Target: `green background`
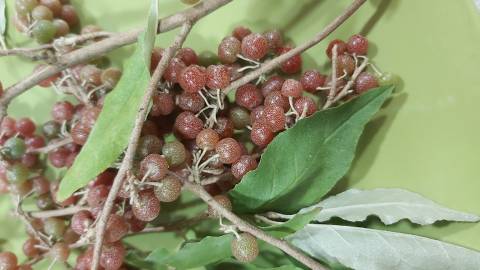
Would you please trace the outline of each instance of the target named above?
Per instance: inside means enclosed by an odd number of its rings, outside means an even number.
[[[403,81],[396,96],[368,126],[358,149],[358,156],[350,173],[337,187],[338,191],[351,187],[364,188],[387,187],[398,187],[417,192],[439,203],[452,208],[480,215],[479,180],[480,129],[478,125],[478,108],[480,77],[480,11],[475,8],[472,0],[369,0],[349,21],[340,27],[330,38],[348,38],[351,34],[360,32],[367,35],[372,44],[369,56],[383,70],[399,74]],[[196,25],[185,44],[199,51],[208,50],[216,51],[217,43],[237,25],[245,25],[256,31],[263,31],[270,28],[280,28],[293,43],[299,44],[318,32],[351,2],[346,0],[238,0],[207,17]],[[82,16],[82,25],[94,23],[109,31],[123,31],[144,25],[149,1],[109,0],[72,0]],[[480,224],[457,224],[441,223],[434,226],[420,228],[403,222],[388,229],[431,237],[480,250]],[[34,88],[13,103],[9,112],[16,117],[31,116],[38,121],[45,121],[48,116],[49,105],[57,98],[51,89]],[[0,61],[0,79],[4,86],[8,86],[30,73],[33,68],[31,63],[15,57],[2,57]],[[304,68],[314,67],[326,72],[327,60],[324,52],[327,42],[323,42],[304,54]],[[160,15],[166,15],[186,7],[177,0],[160,0]],[[0,229],[0,238],[10,238],[24,229],[13,222],[2,222]],[[8,31],[9,46],[34,46],[16,32],[10,24]],[[131,52],[131,48],[124,48],[111,53],[113,64],[120,66],[122,62]],[[1,198],[1,221],[8,219],[7,198]],[[175,32],[159,35],[159,44],[168,45]],[[14,0],[6,0],[11,15]],[[20,242],[10,241],[6,246],[19,246]],[[372,219],[370,226],[384,228]]]

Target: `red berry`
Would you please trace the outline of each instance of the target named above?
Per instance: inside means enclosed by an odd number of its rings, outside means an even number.
[[[152,116],[156,116],[167,115],[171,114],[175,108],[175,105],[174,100],[172,95],[167,93],[155,93],[152,98],[152,108],[150,113]]]
[[[78,24],[79,19],[75,9],[72,5],[63,5],[62,8],[60,16],[60,18],[67,22],[71,28]]]
[[[248,172],[256,169],[258,164],[256,160],[252,156],[246,155],[244,155],[240,157],[240,158],[237,162],[232,165],[231,171],[235,178],[240,179]]]
[[[205,102],[204,100],[199,93],[195,93],[183,92],[181,94],[176,97],[177,103],[177,104],[182,110],[189,111],[195,113],[199,112],[201,110],[205,107]]]
[[[274,134],[268,126],[260,121],[258,121],[253,124],[251,132],[251,138],[252,142],[258,146],[263,147],[267,146],[273,139],[274,138]]]
[[[316,70],[308,70],[303,73],[300,80],[303,88],[307,91],[312,93],[317,91],[318,86],[319,87],[324,87],[327,76],[321,74]]]
[[[44,80],[37,84],[40,86],[45,88],[50,87],[53,82],[57,80],[60,76],[60,74],[56,74]],[[40,64],[34,68],[34,72],[38,72],[46,68],[48,66],[44,64]]]
[[[84,235],[82,234],[86,233],[89,228],[93,223],[94,222],[92,214],[89,211],[85,210],[81,210],[73,215],[71,221],[70,226],[73,231],[77,234],[80,235]]]
[[[88,192],[87,197],[87,202],[90,207],[94,207],[101,206],[105,201],[109,193],[110,189],[108,186],[104,185],[93,186]]]
[[[362,55],[366,55],[368,52],[368,40],[364,37],[361,35],[357,34],[350,37],[347,43],[347,49],[350,54]]]
[[[78,123],[73,126],[71,131],[71,135],[73,142],[79,145],[84,145],[86,142],[88,138],[89,134],[91,130],[86,124],[80,123]]]
[[[141,190],[138,194],[133,203],[132,208],[133,213],[137,219],[148,222],[152,221],[157,218],[160,212],[160,202],[156,197],[152,190]]]
[[[213,150],[219,141],[220,137],[218,133],[212,129],[208,128],[203,130],[198,134],[196,138],[196,142],[197,146],[201,149],[208,150]]]
[[[238,26],[232,31],[232,35],[239,40],[242,41],[244,37],[245,37],[252,33],[250,29],[243,26]]]
[[[32,258],[38,256],[40,253],[39,249],[36,246],[40,244],[39,241],[34,238],[30,238],[26,240],[22,248],[24,253],[27,257]]]
[[[33,185],[33,189],[37,195],[42,195],[48,193],[50,190],[50,185],[49,181],[44,177],[42,176],[38,176],[32,179]]]
[[[226,87],[230,84],[231,77],[229,69],[226,66],[222,65],[211,65],[207,67],[207,77],[206,86],[210,88],[211,89],[222,89]]]
[[[280,91],[276,91],[269,93],[266,97],[264,102],[264,106],[278,106],[282,108],[285,112],[289,110],[290,107],[289,102],[287,97],[283,95],[282,94]]]
[[[241,49],[241,43],[237,38],[229,36],[230,37],[225,37],[220,43],[218,47],[218,57],[221,62],[225,64],[230,64],[234,63],[237,59],[237,55],[240,53]]]
[[[302,65],[302,59],[300,55],[301,54],[297,54],[288,59],[284,62],[282,63],[280,67],[282,71],[283,72],[287,74],[294,74],[300,72]],[[293,48],[289,47],[282,47],[277,50],[277,54],[280,55],[285,53],[291,50]]]
[[[12,118],[7,116],[8,117],[4,117],[0,126],[0,132],[2,136],[11,137],[16,134],[17,130],[16,129],[16,120]]]
[[[283,46],[283,38],[281,32],[275,29],[273,30],[268,31],[262,34],[267,39],[269,47],[272,50],[274,50]]]
[[[65,121],[69,121],[73,118],[75,110],[75,107],[70,102],[66,101],[62,101],[55,103],[55,104],[52,109],[51,113],[53,120],[57,121],[57,122],[61,123]]]
[[[185,138],[188,139],[194,139],[203,129],[203,123],[201,119],[200,119],[192,113],[190,112],[181,112],[177,117],[175,121],[174,127],[176,131]]]
[[[27,145],[27,150],[31,151],[45,146],[45,141],[43,137],[36,135],[34,135],[34,136],[26,138],[25,141],[26,147]]]
[[[29,118],[20,118],[16,123],[16,129],[21,135],[25,137],[29,137],[32,136],[35,131],[36,127],[35,123]]]
[[[153,48],[151,57],[150,66],[150,72],[153,72],[157,66],[161,59],[163,55],[164,50],[165,49],[156,47],[157,48]]]
[[[317,107],[313,99],[309,97],[304,97],[306,96],[302,97],[301,97],[295,100],[294,105],[294,107],[298,114],[302,115],[304,112],[305,110],[305,116],[309,116],[316,112],[317,111]]]
[[[182,47],[177,53],[176,57],[183,61],[187,66],[195,64],[199,63],[198,62],[198,57],[194,50],[190,48],[186,47]]]
[[[176,83],[180,80],[179,79],[181,73],[186,67],[185,63],[178,58],[175,58],[171,59],[164,73],[163,78],[167,81],[171,82],[172,83]]]
[[[284,129],[285,127],[286,121],[286,117],[285,117],[283,108],[278,106],[265,106],[263,114],[264,122],[273,132],[277,132]]]
[[[112,243],[120,240],[128,233],[129,227],[127,223],[123,217],[115,214],[112,214],[107,222],[104,239],[106,243]]]
[[[143,230],[146,227],[147,223],[136,218],[134,215],[132,210],[129,210],[125,212],[124,217],[126,221],[129,226],[129,230],[132,232],[139,232]]]
[[[225,195],[215,195],[213,198],[215,201],[228,210],[232,210],[233,209],[232,204],[229,198]],[[215,217],[217,218],[221,216],[221,215],[218,211],[214,210],[211,206],[209,206],[207,212],[210,217]]]
[[[0,255],[0,269],[5,270],[16,270],[18,261],[16,256],[14,253],[10,252],[1,252]]]
[[[302,84],[298,81],[294,79],[287,79],[282,86],[281,93],[283,96],[288,97],[299,97],[302,95],[303,87],[302,89]]]
[[[238,105],[246,108],[250,110],[262,104],[263,100],[263,96],[260,90],[253,84],[248,83],[248,84],[243,85],[238,88],[235,94],[235,101]]]
[[[247,36],[243,38],[241,46],[242,55],[248,58],[255,60],[259,60],[265,56],[268,52],[269,46],[268,42],[266,38],[260,34],[256,33],[252,33]]]
[[[70,153],[68,150],[62,147],[48,153],[48,158],[50,162],[53,166],[57,168],[61,168],[65,166],[67,157]]]
[[[52,258],[53,259],[60,262],[64,262],[68,259],[70,252],[69,248],[67,244],[60,242],[58,242],[54,245],[53,245],[50,251],[50,255]]]
[[[335,39],[330,42],[326,50],[326,52],[327,56],[331,59],[333,55],[333,53],[332,51],[334,46],[336,45],[337,47],[337,55],[341,55],[345,53],[347,50],[347,45],[344,41],[337,39]]]
[[[169,166],[167,161],[164,156],[157,154],[150,154],[141,161],[140,166],[140,173],[144,178],[148,173],[147,179],[153,181],[158,181],[164,178],[167,173]]]
[[[257,107],[251,111],[250,116],[250,121],[253,125],[256,122],[261,121],[263,120],[264,112],[264,106],[259,106]]]
[[[276,91],[280,91],[283,84],[285,80],[282,77],[275,75],[271,77],[262,85],[261,91],[263,96],[265,97],[270,93]]]
[[[107,244],[102,247],[100,258],[100,265],[107,270],[116,270],[121,268],[125,255],[126,251],[125,248],[121,242],[117,242],[115,243]]]
[[[194,93],[199,91],[205,86],[206,82],[206,72],[205,68],[197,65],[192,65],[183,69],[179,76],[178,81],[181,87],[187,92]]]
[[[352,75],[355,69],[355,60],[350,55],[344,54],[343,55],[339,55],[337,58],[337,64],[336,68],[338,77],[339,76],[343,76],[346,72],[347,75]]]
[[[358,75],[358,76],[355,81],[354,85],[354,89],[357,94],[361,94],[373,88],[379,87],[378,80],[375,76],[368,72],[363,72]]]
[[[240,145],[235,139],[231,138],[226,138],[221,140],[217,143],[217,144],[215,148],[216,153],[219,155],[219,159],[222,163],[227,164],[231,164],[237,161],[238,161],[242,154],[242,150]]]
[[[37,163],[39,159],[38,154],[32,153],[25,153],[22,157],[20,162],[28,168],[33,168]]]

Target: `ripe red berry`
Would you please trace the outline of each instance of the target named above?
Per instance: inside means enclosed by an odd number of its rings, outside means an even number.
[[[172,113],[175,108],[175,103],[172,95],[167,93],[155,93],[152,98],[152,108],[150,114],[153,116],[157,116],[168,115]]]
[[[16,270],[18,261],[16,256],[14,253],[10,252],[1,252],[0,255],[0,269],[5,270]]]
[[[311,93],[316,92],[318,87],[324,87],[327,76],[321,74],[316,70],[308,70],[303,73],[301,77],[300,81],[303,87],[306,91],[311,92]]]
[[[252,33],[247,36],[243,38],[241,46],[242,55],[248,58],[255,60],[259,60],[265,56],[268,52],[269,46],[267,39],[262,35],[257,33]]]
[[[231,164],[237,161],[238,161],[242,154],[242,149],[240,145],[235,139],[231,138],[226,138],[221,140],[217,143],[217,144],[215,148],[216,153],[219,155],[219,159],[222,163],[227,164]]]
[[[70,252],[70,250],[67,244],[60,242],[58,242],[54,245],[53,245],[50,251],[50,255],[52,258],[53,259],[60,262],[64,262],[68,259]]]
[[[206,86],[210,88],[211,89],[222,89],[226,87],[230,84],[231,76],[230,72],[227,66],[223,65],[211,65],[207,67],[207,77]]]
[[[12,118],[7,116],[8,117],[4,117],[0,126],[0,132],[3,136],[8,137],[10,137],[16,134],[17,130],[16,129],[16,120]]]
[[[112,243],[120,240],[128,233],[129,227],[126,221],[123,216],[120,216],[116,214],[112,214],[114,215],[111,215],[107,222],[104,239],[106,243]]]
[[[256,238],[252,235],[248,233],[242,233],[239,238],[235,238],[232,240],[231,247],[232,255],[239,261],[245,263],[253,261],[257,257],[259,253],[259,249],[258,244]]]
[[[25,255],[26,256],[30,258],[32,258],[38,256],[40,253],[40,251],[36,246],[40,244],[39,241],[34,238],[28,238],[24,243],[22,248]]]
[[[60,18],[67,22],[68,24],[71,28],[77,25],[79,20],[77,13],[75,9],[72,5],[63,5],[62,8],[60,15]]]
[[[36,127],[35,123],[29,118],[22,118],[16,121],[16,129],[18,133],[25,137],[29,137],[32,136],[35,131]]]
[[[109,186],[103,185],[93,186],[88,192],[87,197],[87,202],[90,207],[94,207],[101,206],[105,201],[107,197],[110,190]]]
[[[121,268],[125,255],[126,251],[124,245],[120,242],[116,242],[114,243],[108,244],[103,246],[101,251],[100,260],[100,265],[107,270],[116,270]]]
[[[132,232],[139,232],[143,230],[146,227],[147,223],[136,218],[132,210],[129,210],[125,212],[124,217],[129,227],[129,230]]]
[[[69,156],[70,152],[66,149],[62,147],[63,148],[59,148],[48,153],[48,159],[53,166],[57,168],[61,168],[65,166],[67,157]]]
[[[218,57],[221,62],[225,64],[230,64],[234,63],[237,59],[237,55],[240,53],[241,49],[241,43],[237,38],[229,36],[230,37],[225,37],[220,43],[218,47]]]
[[[85,210],[81,210],[73,215],[71,221],[70,226],[73,231],[77,234],[79,235],[83,235],[89,228],[93,223],[93,217],[91,213],[89,211]]]
[[[176,57],[183,61],[187,66],[191,65],[199,63],[198,62],[198,57],[196,53],[193,49],[186,47],[182,47],[184,48],[179,49],[177,53]]]
[[[50,185],[49,181],[44,177],[42,176],[38,176],[32,179],[32,187],[34,192],[38,195],[40,195],[48,193],[50,190]]]
[[[239,40],[242,41],[244,37],[245,37],[252,33],[250,29],[246,27],[242,26],[238,26],[232,31],[232,35]]]
[[[368,52],[368,40],[364,37],[361,35],[357,34],[350,37],[347,43],[347,49],[350,54],[362,55],[366,55]]]
[[[243,85],[238,88],[235,94],[235,101],[238,105],[246,108],[250,110],[262,104],[263,100],[263,96],[260,90],[253,84],[248,83],[248,84]]]
[[[213,150],[219,141],[220,140],[220,136],[219,135],[215,130],[209,128],[203,130],[198,134],[196,138],[196,142],[197,146],[201,149],[208,150]]]
[[[251,111],[250,116],[250,121],[253,125],[256,122],[261,121],[263,120],[264,112],[264,106],[259,106],[257,107]]]
[[[282,77],[275,75],[273,76],[272,76],[264,83],[263,84],[261,90],[263,96],[265,97],[270,93],[276,91],[280,91],[283,84],[285,80]]]
[[[263,36],[267,39],[269,47],[272,50],[274,50],[283,46],[283,38],[281,32],[275,29],[263,33]]]
[[[346,73],[348,75],[352,75],[355,69],[355,60],[350,55],[344,54],[338,56],[336,65],[337,74],[338,76],[342,76]]]
[[[156,197],[152,190],[141,190],[133,201],[132,209],[133,213],[137,219],[147,222],[153,221],[156,217],[157,218],[160,212],[160,202]]]
[[[333,53],[332,51],[334,46],[336,45],[337,47],[337,55],[341,55],[345,53],[347,50],[347,45],[344,41],[337,39],[335,39],[330,42],[326,50],[326,52],[327,56],[331,59],[333,55]]]
[[[298,54],[293,56],[281,64],[280,68],[281,68],[282,72],[286,73],[287,74],[295,74],[299,72],[300,72],[302,65],[302,59],[300,55],[301,54]],[[280,55],[285,53],[291,50],[293,48],[289,47],[282,47],[277,50],[277,54]]]
[[[289,104],[288,97],[284,96],[280,91],[273,91],[267,95],[264,102],[264,106],[278,106],[282,108],[285,112],[289,110],[290,106]]]
[[[153,181],[158,181],[164,178],[168,171],[169,165],[166,159],[162,156],[158,154],[150,154],[141,161],[140,166],[140,174],[144,177],[148,174],[147,179]]]
[[[253,124],[251,132],[251,138],[252,142],[258,146],[263,147],[267,146],[273,139],[274,138],[274,134],[269,127],[269,126],[261,121],[258,121]]]
[[[302,95],[303,87],[302,89],[302,84],[298,81],[294,79],[286,79],[282,86],[281,93],[281,94],[286,97],[299,97]]]
[[[263,114],[264,121],[262,122],[268,125],[268,126],[272,131],[273,132],[277,132],[284,129],[285,127],[286,121],[286,117],[285,117],[283,108],[278,106],[265,106]]]
[[[150,72],[153,72],[157,66],[163,55],[164,50],[163,48],[155,47],[157,48],[153,48],[151,57],[150,66]]]
[[[183,69],[179,76],[178,81],[181,87],[187,92],[194,93],[199,91],[205,86],[207,78],[206,77],[206,72],[205,68],[197,65],[192,65]]]
[[[246,174],[250,171],[255,170],[257,167],[257,161],[252,156],[248,155],[243,155],[237,162],[232,165],[231,171],[234,177],[238,179],[240,179]]]
[[[298,114],[301,115],[305,113],[305,116],[309,116],[316,112],[317,110],[317,106],[312,98],[303,96],[295,100],[294,105],[294,107]]]
[[[86,142],[88,138],[89,134],[91,130],[88,126],[82,123],[78,123],[73,126],[71,131],[71,135],[73,142],[79,145],[84,145]]]
[[[163,78],[167,81],[173,83],[177,83],[179,80],[180,75],[182,71],[186,68],[186,64],[178,58],[174,58],[172,59],[171,59],[164,73]]]
[[[368,72],[363,72],[358,75],[358,76],[355,81],[354,85],[354,89],[357,94],[361,94],[373,88],[379,87],[378,80],[375,76]]]
[[[204,100],[199,93],[195,93],[183,92],[181,94],[176,97],[176,102],[179,107],[183,110],[188,111],[195,113],[199,112],[199,111],[205,107],[205,103]]]
[[[194,139],[203,128],[203,124],[202,120],[190,112],[181,112],[177,117],[175,121],[174,127],[177,132],[183,137],[187,139]]]
[[[61,101],[56,103],[55,103],[52,109],[51,113],[53,120],[57,121],[57,122],[61,123],[65,121],[69,121],[73,118],[75,110],[75,107],[70,102],[66,101]]]

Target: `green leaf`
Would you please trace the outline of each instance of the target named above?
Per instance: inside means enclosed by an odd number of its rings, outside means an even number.
[[[5,0],[0,0],[0,44],[3,48],[5,45],[5,36],[7,25],[6,6],[6,4]]]
[[[414,223],[422,225],[429,225],[441,220],[468,222],[478,222],[480,218],[475,215],[461,212],[444,207],[415,193],[400,189],[386,189],[381,188],[370,190],[363,190],[351,189],[337,195],[328,198],[317,205],[300,210],[300,213],[309,211],[313,208],[320,207],[323,209],[314,219],[319,222],[324,222],[333,217],[339,217],[345,220],[355,222],[366,220],[368,216],[373,215],[378,216],[384,224],[389,225],[397,222],[402,219],[407,219]]]
[[[357,143],[365,125],[391,94],[393,87],[387,86],[372,90],[338,107],[319,112],[310,117],[300,121],[293,127],[278,135],[265,151],[257,169],[247,174],[242,180],[230,193],[236,212],[247,213],[272,210],[287,213],[292,213],[318,202],[336,183],[348,171],[354,156]]]
[[[220,262],[214,265],[208,267],[208,269],[219,269],[224,270],[228,269],[243,270],[301,270],[301,268],[299,268],[293,265],[286,265],[278,267],[267,267],[269,268],[259,266],[254,264],[255,263],[244,264],[246,263],[241,263],[233,259],[225,259]]]
[[[439,241],[413,235],[354,227],[333,225],[311,224],[295,234],[287,237],[287,240],[313,257],[332,263],[340,263],[347,267],[358,270],[382,270],[386,269],[393,270],[429,269],[442,270],[479,269],[480,263],[480,253],[469,249]]]
[[[304,212],[293,215],[291,219],[284,223],[280,224],[273,225],[266,227],[261,227],[261,229],[267,232],[273,236],[278,238],[282,238],[286,236],[294,233],[299,230],[303,229],[303,227],[311,222],[317,216],[318,216],[321,211],[321,209],[317,207]]]
[[[158,0],[151,0],[149,14],[147,22],[147,26],[145,32],[144,40],[145,48],[144,52],[145,62],[148,68],[149,66],[150,68],[151,53],[155,43],[155,40],[157,33],[159,15],[158,8]]]
[[[166,270],[166,267],[157,266],[153,263],[145,259],[137,252],[133,251],[129,251],[126,255],[124,259],[125,263],[138,269],[151,270]]]
[[[207,265],[232,256],[230,248],[230,244],[232,240],[233,235],[224,235],[217,237],[207,236],[200,241],[195,243],[188,243],[185,245],[178,251],[168,256],[164,249],[155,250],[148,256],[146,260],[153,262],[159,265],[166,265],[174,267],[177,269],[186,269],[203,266]]]
[[[117,85],[111,93],[107,95],[103,108],[92,131],[86,143],[77,157],[73,165],[67,172],[60,184],[58,195],[59,199],[63,200],[67,198],[74,192],[80,188],[84,187],[88,182],[115,162],[127,145],[138,109],[148,83],[150,77],[149,70],[145,62],[144,53],[146,49],[144,42],[144,33],[138,39],[136,50],[126,63],[123,74]]]

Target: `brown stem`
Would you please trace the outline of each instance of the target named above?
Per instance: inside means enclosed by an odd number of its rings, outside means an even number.
[[[43,211],[30,212],[29,215],[34,218],[40,218],[42,219],[52,217],[57,217],[73,215],[79,211],[84,210],[88,210],[88,208],[84,207],[74,206],[72,207],[59,209]]]
[[[311,269],[320,270],[326,270],[326,268],[316,261],[297,249],[293,247],[287,242],[276,238],[266,233],[242,219],[221,205],[200,185],[192,183],[182,178],[185,187],[206,202],[206,203],[231,222],[241,231],[247,232],[264,241],[278,248]]]
[[[177,50],[181,47],[191,29],[192,25],[188,20],[183,25],[181,30],[170,47],[166,49],[160,61],[153,74],[138,111],[125,155],[121,165],[113,183],[97,224],[96,229],[96,235],[92,265],[92,269],[96,270],[98,267],[102,244],[108,218],[114,205],[114,201],[122,185],[124,176],[130,171],[138,144],[139,136],[140,136],[144,121],[148,113],[148,105],[156,88],[166,69],[170,60],[175,54]]]
[[[7,112],[8,105],[13,99],[42,81],[56,74],[69,67],[86,62],[98,56],[120,47],[134,43],[143,29],[136,29],[123,33],[119,33],[112,36],[61,56],[57,58],[57,62],[53,65],[48,65],[44,69],[35,71],[27,77],[6,89],[0,101],[0,123]],[[205,0],[192,7],[167,17],[163,18],[159,21],[158,33],[166,32],[179,27],[188,21],[194,22],[202,18],[217,9],[231,2],[233,0]]]
[[[366,2],[366,0],[355,0],[350,6],[345,9],[343,13],[336,18],[329,24],[320,32],[315,35],[312,39],[275,58],[271,60],[260,65],[260,67],[248,73],[242,77],[233,82],[227,87],[222,90],[226,93],[243,85],[259,77],[263,74],[270,72],[278,66],[292,57],[301,53],[317,44],[324,39],[344,22],[352,15],[353,15],[360,6]]]
[[[47,146],[41,148],[35,149],[31,149],[33,150],[27,152],[31,153],[47,153],[51,151],[66,145],[73,142],[72,138],[71,137],[67,137],[61,140],[47,145]]]

